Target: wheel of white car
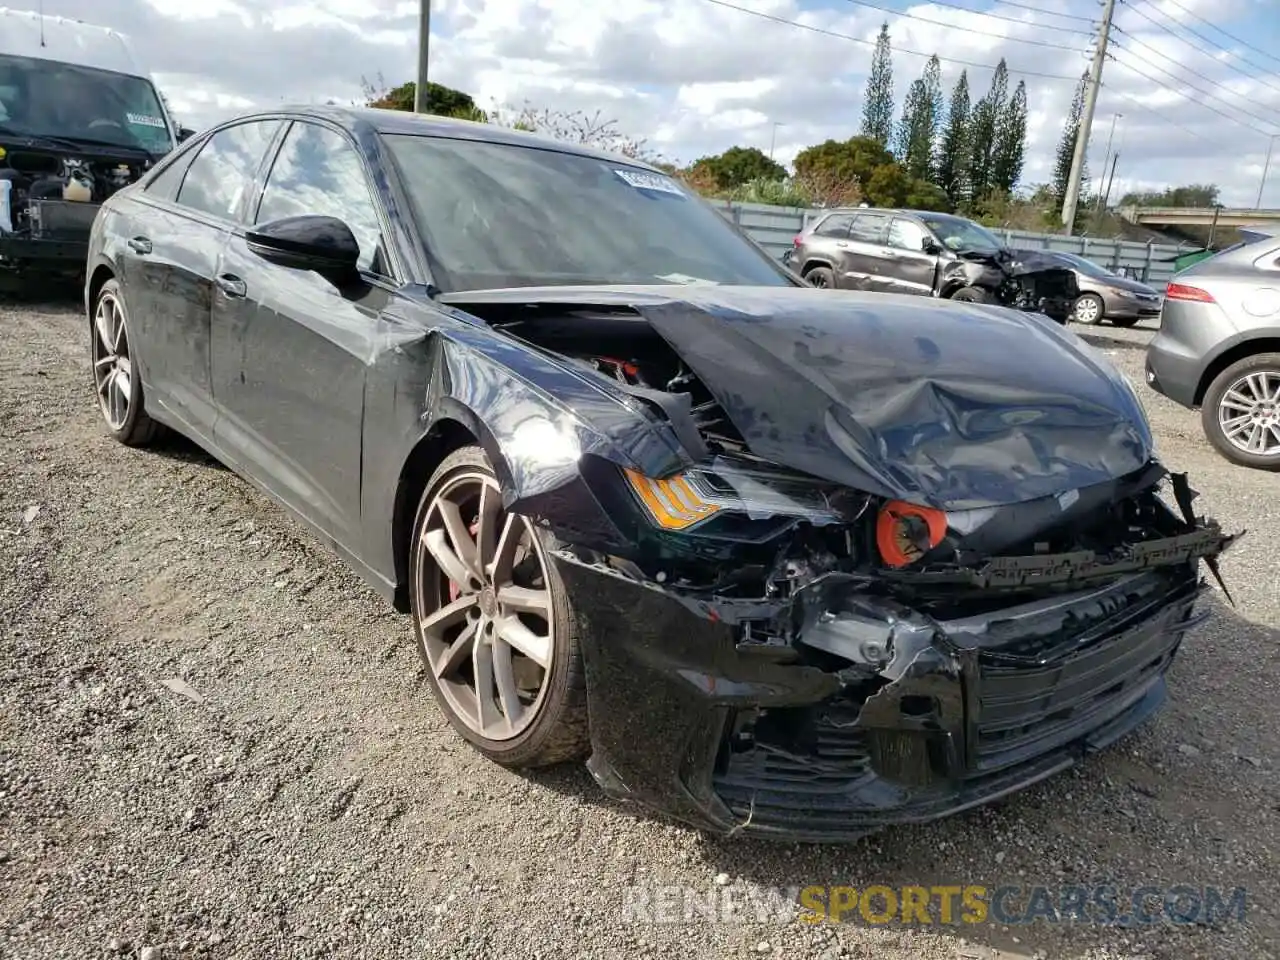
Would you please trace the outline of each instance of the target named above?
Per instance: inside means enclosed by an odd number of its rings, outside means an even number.
[[[1280,353],[1264,353],[1242,359],[1221,372],[1211,383],[1204,397],[1201,410],[1202,426],[1212,445],[1228,460],[1241,465],[1264,470],[1280,470]]]
[[[410,601],[419,651],[437,700],[452,726],[484,755],[508,767],[537,767],[582,757],[589,744],[585,676],[577,635],[578,626],[567,593],[550,556],[552,538],[527,518],[504,510],[500,485],[482,448],[471,446],[455,451],[436,469],[419,503],[410,549]]]
[[[1105,311],[1104,303],[1100,297],[1091,293],[1086,293],[1078,297],[1073,307],[1072,318],[1075,322],[1085,325],[1097,325],[1102,321]]]
[[[109,432],[118,441],[129,446],[142,446],[153,442],[161,432],[161,426],[146,413],[144,393],[139,369],[134,360],[134,348],[123,298],[118,282],[113,277],[104,283],[96,297],[90,333],[91,344],[90,355],[94,385],[100,410]]]

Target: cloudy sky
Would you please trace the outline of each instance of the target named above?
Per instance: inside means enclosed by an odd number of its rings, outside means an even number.
[[[985,92],[995,62],[1006,57],[1013,77],[1028,82],[1030,113],[1026,184],[1046,180],[1076,77],[1085,69],[1100,2],[1085,0],[943,0],[926,4],[895,0],[474,0],[433,0],[431,79],[470,92],[480,105],[532,103],[564,110],[598,109],[672,160],[687,161],[737,144],[758,146],[786,163],[805,145],[856,133],[873,39],[883,19],[891,24],[896,91],[900,98],[931,52],[941,55],[947,90],[967,63],[972,90]],[[1226,202],[1254,205],[1270,136],[1280,133],[1280,25],[1274,0],[1121,0],[1091,144],[1091,172],[1100,174],[1114,115],[1118,190],[1190,182],[1217,182]],[[415,76],[418,0],[44,0],[45,11],[116,27],[128,33],[184,123],[199,128],[246,108],[296,101],[357,100],[363,77],[395,85]],[[1263,203],[1280,208],[1280,145]]]

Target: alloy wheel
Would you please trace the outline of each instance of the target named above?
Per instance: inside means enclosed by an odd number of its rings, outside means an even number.
[[[1223,436],[1232,446],[1245,453],[1260,456],[1274,456],[1280,453],[1280,371],[1255,370],[1235,380],[1222,395],[1218,403],[1218,423]]]
[[[1102,310],[1102,306],[1097,299],[1091,296],[1086,296],[1081,298],[1076,302],[1073,313],[1076,321],[1083,324],[1093,324],[1099,321]]]
[[[421,543],[415,573],[425,601],[420,625],[426,660],[452,713],[475,733],[491,741],[509,740],[524,731],[535,719],[546,697],[556,640],[551,591],[548,585],[547,560],[541,543],[529,519],[505,511],[496,479],[481,471],[466,471],[449,477],[432,499],[420,529]]]
[[[818,288],[826,288],[827,284],[825,276],[820,273],[812,273],[807,278],[811,286]]]
[[[111,429],[118,432],[123,430],[128,419],[133,392],[132,364],[125,314],[115,295],[105,292],[99,299],[95,312],[92,358],[95,384],[100,407],[105,420]]]

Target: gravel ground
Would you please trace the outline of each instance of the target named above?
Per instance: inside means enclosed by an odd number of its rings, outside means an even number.
[[[0,957],[22,958],[648,956],[917,958],[1056,957],[1264,957],[1280,952],[1280,749],[1275,738],[1280,672],[1275,554],[1265,546],[1280,527],[1274,476],[1234,468],[1208,450],[1194,415],[1146,393],[1166,461],[1189,472],[1214,514],[1251,530],[1222,565],[1238,606],[1212,600],[1213,618],[1189,640],[1172,673],[1172,703],[1151,725],[1078,769],[992,808],[837,849],[714,839],[607,803],[579,768],[520,777],[482,760],[452,734],[428,695],[407,625],[279,510],[198,450],[178,441],[157,452],[130,451],[106,439],[92,402],[83,325],[73,306],[0,307]],[[1185,884],[1248,888],[1247,919],[1208,926],[995,925],[914,927],[799,923],[793,918],[649,923],[627,918],[628,887],[677,886],[744,896],[758,886],[824,884],[1072,884]],[[1140,382],[1142,348],[1151,331],[1106,329],[1086,335]]]

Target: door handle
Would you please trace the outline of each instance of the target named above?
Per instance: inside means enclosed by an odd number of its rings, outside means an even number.
[[[146,255],[151,253],[153,249],[152,243],[148,238],[141,236],[130,238],[127,242],[128,247],[133,251],[141,255]]]
[[[247,291],[245,282],[241,279],[233,275],[227,274],[222,274],[217,277],[215,282],[219,289],[227,296],[231,298],[240,298],[245,296]]]

